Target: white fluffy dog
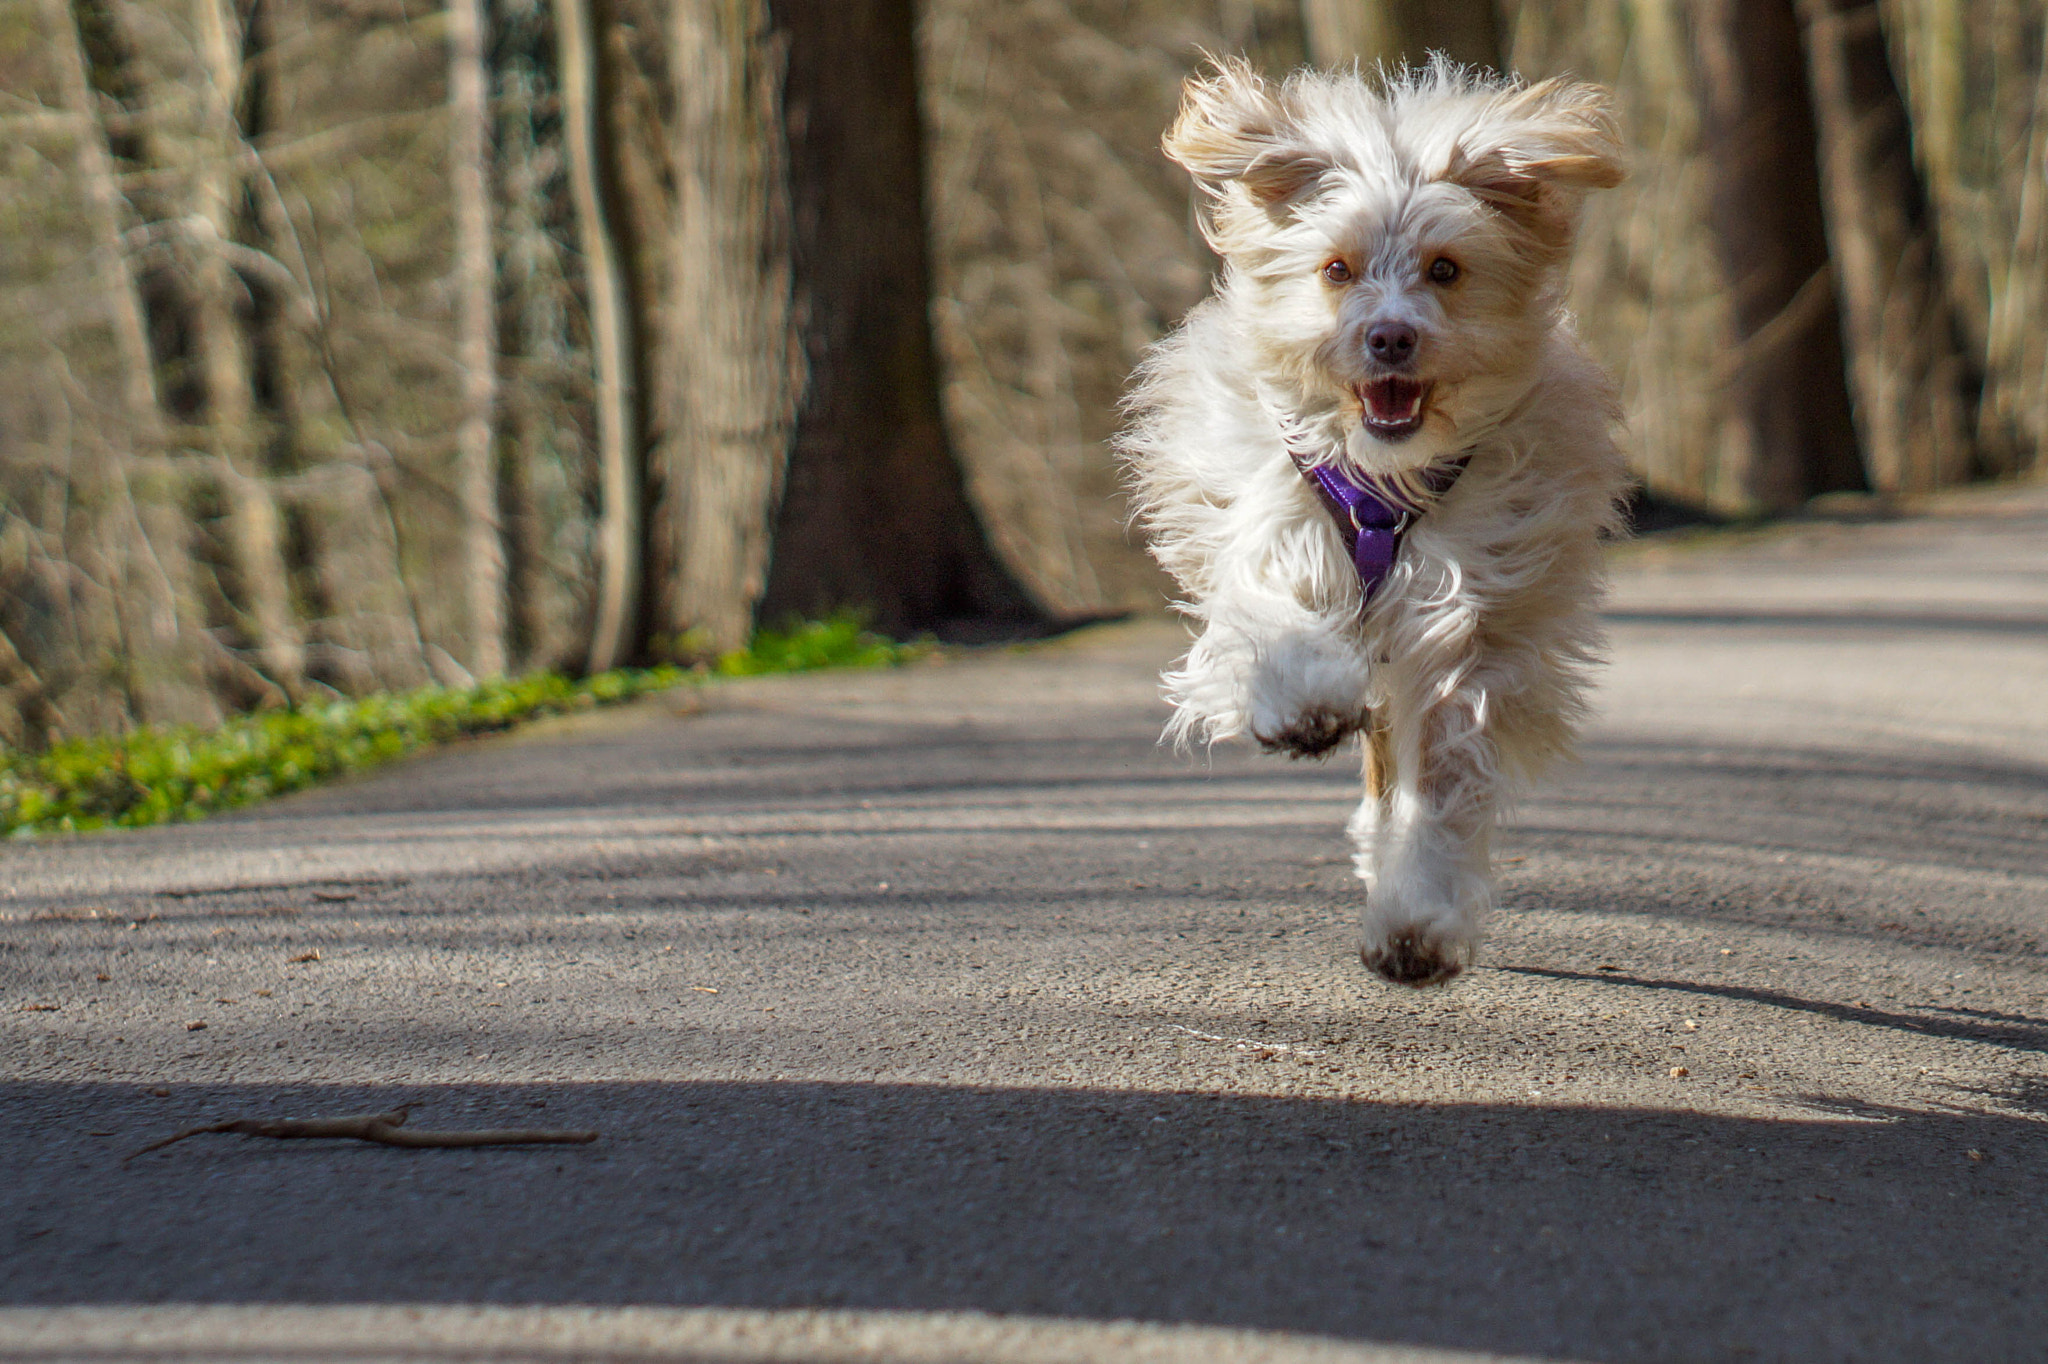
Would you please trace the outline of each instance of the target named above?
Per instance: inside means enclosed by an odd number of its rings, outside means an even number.
[[[1577,344],[1563,306],[1567,262],[1584,193],[1622,179],[1619,141],[1603,90],[1555,80],[1530,87],[1474,76],[1440,60],[1375,87],[1354,74],[1297,73],[1275,86],[1235,60],[1191,81],[1164,147],[1209,196],[1205,232],[1224,263],[1215,293],[1151,351],[1139,373],[1120,445],[1155,555],[1183,588],[1198,637],[1165,682],[1177,742],[1249,734],[1270,751],[1320,757],[1356,731],[1365,734],[1365,798],[1349,827],[1366,896],[1362,959],[1388,980],[1417,986],[1448,980],[1468,962],[1493,894],[1489,836],[1509,790],[1570,748],[1600,645],[1601,533],[1616,529],[1627,472],[1612,435],[1619,417],[1610,383]]]

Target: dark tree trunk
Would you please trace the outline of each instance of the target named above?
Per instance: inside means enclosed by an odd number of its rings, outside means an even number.
[[[1692,8],[1702,156],[1710,179],[1710,225],[1728,289],[1736,335],[1723,388],[1741,488],[1761,510],[1790,511],[1818,493],[1864,486],[1846,380],[1836,292],[1821,201],[1812,112],[1808,101],[1799,24],[1791,0],[1698,0]]]
[[[783,100],[794,278],[792,324],[800,334],[807,375],[801,393],[759,617],[816,616],[844,607],[870,611],[876,628],[899,636],[927,630],[956,636],[1027,627],[1040,613],[990,550],[944,433],[929,318],[929,272],[923,187],[924,161],[911,0],[790,0],[773,10],[788,51]]]
[[[1886,492],[1921,492],[1965,480],[1975,471],[1972,410],[1980,387],[1945,292],[1934,223],[1912,154],[1912,126],[1891,68],[1878,5],[1856,0],[1796,0],[1805,31],[1808,74],[1816,119],[1822,192],[1837,274],[1854,409],[1870,483]]]
[[[1369,72],[1378,63],[1393,71],[1404,64],[1419,66],[1439,52],[1462,64],[1498,70],[1505,64],[1501,26],[1495,0],[1302,0],[1302,14],[1311,61],[1321,66],[1341,66],[1355,60]]]

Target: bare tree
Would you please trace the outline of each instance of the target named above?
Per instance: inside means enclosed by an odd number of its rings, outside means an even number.
[[[193,90],[198,104],[190,181],[193,209],[186,219],[193,265],[190,278],[206,406],[206,435],[229,516],[236,576],[246,608],[247,628],[266,676],[288,696],[302,691],[305,662],[300,624],[290,599],[290,578],[282,551],[283,522],[260,461],[251,354],[239,314],[247,295],[230,259],[244,193],[243,162],[248,151],[236,113],[243,94],[243,44],[237,18],[223,0],[193,0],[192,21],[196,57]]]
[[[2025,460],[2038,470],[2048,455],[2048,331],[2039,322],[2048,312],[2048,25],[2044,25],[2035,60],[2035,82],[2023,121],[2024,137],[2017,140],[2019,175],[1992,177],[1995,188],[2017,182],[2004,196],[2012,205],[2010,234],[1987,271],[1991,303],[1987,320],[1987,367],[1998,377],[1996,414],[2030,455]]]
[[[1800,31],[1792,0],[1696,0],[1690,9],[1702,161],[1709,179],[1709,221],[1731,304],[1734,335],[1724,369],[1728,422],[1724,458],[1753,506],[1774,510],[1795,509],[1816,493],[1863,486],[1843,366],[1836,288],[1822,211]]]
[[[683,376],[673,429],[660,451],[656,630],[718,649],[744,641],[758,613],[814,615],[849,607],[870,611],[879,628],[903,634],[969,620],[1029,620],[1035,611],[989,550],[944,436],[930,334],[921,129],[910,0],[801,0],[777,7],[692,0],[671,10],[668,64],[677,99],[673,270],[664,341],[665,360]]]
[[[507,667],[505,611],[506,563],[499,515],[496,419],[498,405],[496,271],[489,184],[490,120],[483,0],[448,0],[448,161],[455,235],[454,280],[457,302],[457,358],[462,378],[462,415],[457,431],[457,491],[463,515],[463,567],[468,615],[469,671],[479,676],[501,675]]]
[[[1971,410],[1977,385],[1945,295],[1933,220],[1912,156],[1911,127],[1890,65],[1879,7],[1847,0],[1798,0],[1818,135],[1821,182],[1847,345],[1853,405],[1871,485],[1890,492],[1923,492],[1967,478],[1974,465]]]
[[[781,492],[805,361],[793,314],[788,187],[783,144],[783,80],[788,40],[774,29],[765,0],[677,0],[670,15],[668,56],[676,101],[671,297],[666,301],[664,351],[681,378],[677,412],[660,453],[660,548],[654,578],[657,629],[674,641],[693,635],[705,648],[724,649],[744,644],[766,584],[772,520]]]
[[[2041,201],[2048,186],[2048,26],[2041,25],[2039,0],[1881,0],[1883,29],[1912,124],[1912,150],[1933,214],[1947,299],[1970,356],[1980,361],[1983,384],[1974,435],[1978,462],[1987,473],[2010,473],[2023,468],[2048,438],[2048,340],[2037,320],[2048,312],[2048,238],[2044,238]]]
[[[59,528],[68,540],[72,567],[87,586],[85,594],[67,585],[66,596],[87,598],[73,610],[75,665],[89,673],[103,669],[123,676],[128,720],[202,720],[218,716],[196,655],[201,641],[191,587],[190,526],[159,508],[139,507],[130,478],[135,455],[160,456],[166,444],[146,321],[126,242],[123,199],[100,121],[88,63],[72,13],[62,0],[42,0],[44,33],[52,44],[51,62],[62,107],[73,118],[75,163],[95,247],[94,276],[100,283],[100,303],[113,343],[121,390],[117,433],[129,448],[86,447],[66,471],[68,490],[90,510],[86,524]]]
[[[123,198],[96,112],[97,102],[90,81],[88,60],[80,42],[73,13],[64,0],[42,0],[42,27],[52,47],[52,65],[64,110],[73,119],[76,171],[92,227],[96,251],[101,255],[95,275],[102,283],[102,305],[113,337],[124,380],[122,387],[123,411],[138,447],[154,453],[164,441],[152,353],[142,303],[125,242]]]
[[[847,607],[863,609],[887,632],[1011,630],[1035,625],[1039,611],[990,549],[949,444],[940,411],[938,367],[931,338],[924,144],[912,0],[800,0],[779,10],[788,45],[784,114],[795,307],[793,337],[808,361],[797,405],[784,494],[774,524],[772,567],[760,608],[766,615],[816,615]]]
[[[555,0],[553,8],[566,149],[590,319],[600,503],[595,617],[588,652],[588,668],[599,672],[627,661],[642,648],[641,592],[644,478],[644,443],[633,366],[634,336],[625,263],[616,242],[604,186],[598,137],[599,105],[596,52],[589,0]]]

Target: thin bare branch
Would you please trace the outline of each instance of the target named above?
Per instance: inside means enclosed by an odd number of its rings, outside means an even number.
[[[462,1148],[498,1145],[548,1144],[588,1144],[599,1139],[595,1130],[516,1129],[426,1130],[405,1127],[412,1104],[385,1112],[325,1119],[281,1120],[238,1119],[189,1127],[130,1152],[128,1160],[201,1134],[230,1133],[276,1139],[347,1139],[406,1148]]]

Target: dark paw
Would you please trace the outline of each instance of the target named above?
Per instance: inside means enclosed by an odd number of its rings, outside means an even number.
[[[1365,965],[1390,983],[1420,988],[1446,983],[1462,971],[1464,963],[1460,955],[1440,942],[1423,937],[1411,929],[1396,934],[1378,947],[1370,944],[1361,947],[1361,958]]]
[[[1321,759],[1330,755],[1357,727],[1356,720],[1325,711],[1314,711],[1299,717],[1294,724],[1276,736],[1260,734],[1255,736],[1265,751],[1285,755],[1295,759]]]

